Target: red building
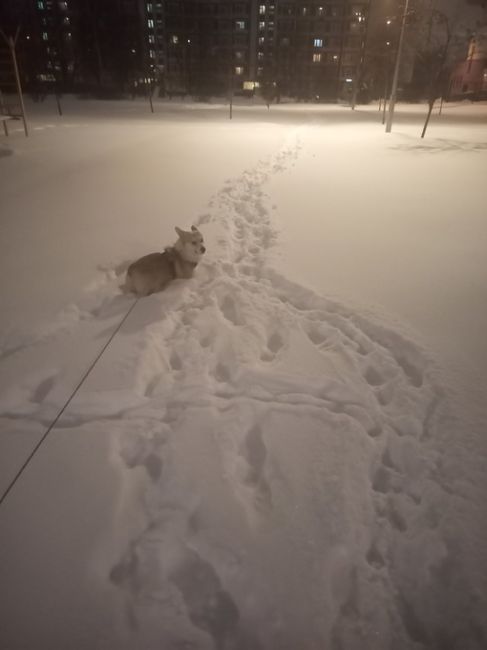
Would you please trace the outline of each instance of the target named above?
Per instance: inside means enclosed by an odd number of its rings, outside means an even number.
[[[463,98],[472,99],[487,99],[487,38],[482,38],[476,37],[471,40],[466,60],[455,65],[450,79],[449,96],[450,99],[459,99]]]

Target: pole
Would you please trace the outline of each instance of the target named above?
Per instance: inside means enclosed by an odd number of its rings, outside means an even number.
[[[229,93],[229,119],[232,120],[233,116],[233,104],[234,86],[233,63],[232,59],[230,63],[229,74],[229,86],[230,84]],[[233,49],[231,55],[233,58]]]
[[[152,97],[153,91],[152,78],[148,78],[150,79],[149,84],[149,101],[151,112],[152,113],[154,113],[154,110]]]
[[[385,82],[384,93],[384,99],[382,115],[382,123],[384,126],[386,119],[387,101],[387,97],[389,81],[389,67],[387,67],[386,70]]]
[[[400,33],[397,52],[393,79],[389,104],[389,108],[386,125],[386,132],[390,133],[391,131],[397,93],[398,80],[401,59],[404,36],[406,20],[408,10],[409,0],[405,0],[405,4]]]
[[[8,44],[10,49],[13,62],[14,69],[16,81],[17,92],[19,96],[19,100],[21,108],[24,130],[26,137],[29,135],[25,112],[25,108],[23,98],[20,77],[17,62],[15,50],[15,41],[11,36],[8,40]],[[18,36],[18,30],[17,33]]]
[[[59,95],[57,91],[55,92],[55,96],[58,112],[59,116],[62,116],[63,114]]]

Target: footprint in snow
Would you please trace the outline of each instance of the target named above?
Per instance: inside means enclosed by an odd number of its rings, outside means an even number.
[[[370,547],[366,555],[366,560],[368,564],[372,567],[376,569],[381,569],[385,565],[385,561],[383,556],[375,542],[373,542]]]
[[[177,371],[181,370],[183,366],[181,358],[174,350],[171,355],[169,360],[171,368],[173,371]]]
[[[401,368],[405,375],[414,387],[418,388],[422,387],[424,381],[423,376],[422,370],[416,366],[413,362],[405,356],[396,356],[396,361]]]
[[[38,384],[33,393],[31,397],[31,401],[38,404],[42,403],[54,387],[56,379],[56,376],[52,376],[43,380]]]
[[[127,468],[132,469],[138,467],[143,467],[146,471],[151,480],[156,481],[161,477],[163,465],[162,449],[166,442],[166,437],[162,432],[154,431],[151,433],[143,435],[136,432],[124,437],[120,451],[120,455]]]
[[[212,565],[193,550],[186,548],[184,562],[170,573],[169,579],[181,593],[190,620],[194,626],[207,632],[214,639],[215,647],[222,650],[237,637],[240,614],[237,606],[229,593],[225,591],[218,575]]]
[[[283,347],[284,346],[284,342],[280,334],[276,331],[270,335],[267,344],[267,349],[262,352],[261,356],[261,360],[269,362],[273,361]]]
[[[255,500],[254,504],[258,510],[268,511],[272,506],[272,497],[270,487],[265,477],[264,469],[265,470],[267,455],[267,448],[264,441],[262,430],[257,424],[247,433],[242,451],[242,455],[248,463],[248,470],[245,479],[245,484],[254,490]]]
[[[214,375],[218,382],[225,383],[230,381],[232,377],[232,374],[228,366],[220,362],[216,366],[214,371]]]
[[[318,347],[325,343],[327,339],[326,333],[319,327],[312,327],[307,331],[307,335],[312,344]]]
[[[222,313],[224,317],[234,325],[237,326],[243,324],[240,318],[238,313],[236,304],[233,298],[229,295],[225,295],[221,301],[219,301],[219,306]]]
[[[384,384],[386,380],[382,376],[380,372],[375,367],[369,366],[365,372],[364,377],[366,381],[371,387],[380,386]]]

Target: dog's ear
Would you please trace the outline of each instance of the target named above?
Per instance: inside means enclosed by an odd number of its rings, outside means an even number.
[[[193,225],[192,224],[191,229],[194,232],[199,232],[197,227]]]
[[[185,233],[185,232],[178,227],[176,225],[175,230],[176,232],[181,239],[184,239]]]

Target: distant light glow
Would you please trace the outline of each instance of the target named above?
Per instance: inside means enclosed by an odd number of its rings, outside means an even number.
[[[351,78],[347,78],[344,80],[348,83],[350,83],[354,80]]]

